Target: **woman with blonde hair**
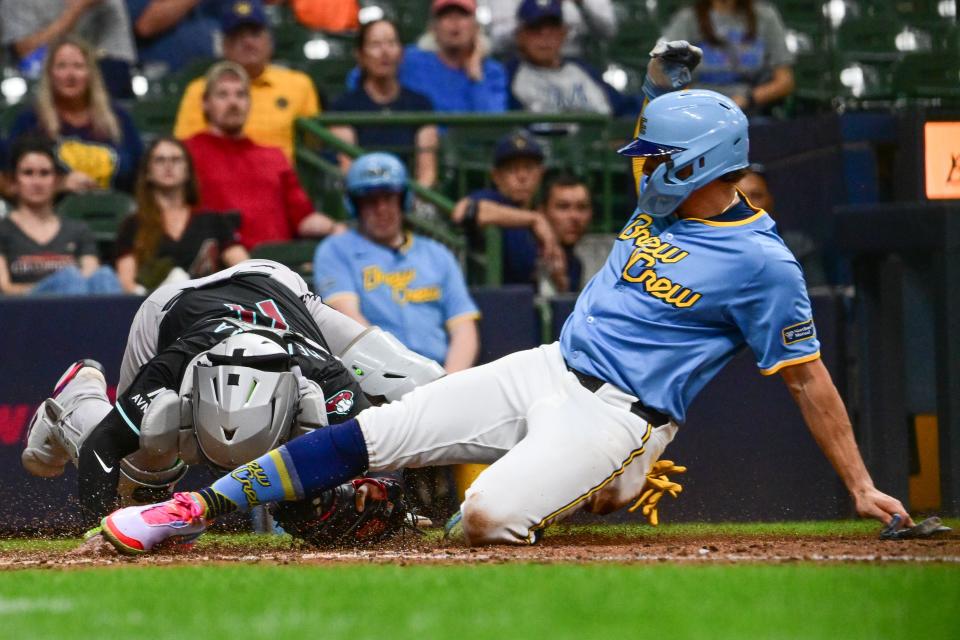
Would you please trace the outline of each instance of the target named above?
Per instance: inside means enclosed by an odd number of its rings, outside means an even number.
[[[45,59],[35,101],[32,107],[20,113],[11,126],[10,137],[14,139],[24,134],[45,136],[55,143],[58,161],[68,172],[62,187],[69,191],[85,191],[96,188],[130,190],[142,148],[139,134],[130,116],[124,111],[111,103],[93,52],[87,44],[75,37],[66,37],[51,46]]]
[[[204,276],[247,259],[248,253],[240,243],[236,231],[236,220],[220,212],[205,212],[197,210],[198,196],[197,182],[191,159],[182,143],[171,137],[160,137],[148,146],[137,175],[136,188],[137,211],[122,223],[118,232],[116,268],[123,290],[133,293],[143,293],[165,282]]]

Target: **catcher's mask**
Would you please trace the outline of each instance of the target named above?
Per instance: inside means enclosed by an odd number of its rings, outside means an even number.
[[[296,375],[290,371],[291,361],[283,340],[268,331],[253,330],[235,334],[214,346],[194,365],[192,397],[193,421],[198,444],[203,454],[212,464],[225,469],[230,469],[259,457],[287,439],[297,408],[299,396]]]

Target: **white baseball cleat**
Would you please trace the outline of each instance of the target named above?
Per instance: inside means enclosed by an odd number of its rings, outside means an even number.
[[[197,538],[206,528],[206,522],[203,516],[206,510],[199,498],[188,492],[178,492],[168,501],[156,504],[134,506],[120,509],[105,517],[101,523],[103,536],[120,552],[126,554],[139,554],[151,551],[158,545],[168,540],[183,543]]]
[[[95,360],[85,359],[73,362],[59,379],[54,387],[53,394],[38,407],[28,427],[27,446],[21,456],[22,465],[33,475],[41,477],[55,477],[62,474],[66,464],[77,456],[76,446],[70,446],[76,440],[65,435],[62,430],[71,428],[65,419],[79,401],[86,398],[90,394],[80,394],[70,398],[64,405],[57,400],[74,380],[93,380],[105,398],[106,384],[102,365]]]

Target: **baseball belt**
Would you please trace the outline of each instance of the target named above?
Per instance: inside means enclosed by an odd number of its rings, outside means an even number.
[[[668,415],[644,405],[639,399],[630,406],[630,412],[643,419],[653,427],[660,427],[670,422],[672,420]],[[568,370],[574,374],[582,386],[583,386],[592,393],[596,393],[602,386],[608,383],[600,378],[584,373],[572,367],[567,362],[565,364]]]

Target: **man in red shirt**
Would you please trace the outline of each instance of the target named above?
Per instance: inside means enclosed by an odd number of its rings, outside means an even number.
[[[258,145],[245,136],[242,131],[250,108],[250,81],[243,68],[233,62],[220,62],[208,71],[203,104],[207,130],[184,140],[193,160],[200,191],[200,208],[221,211],[237,210],[241,213],[240,239],[248,250],[263,242],[290,240],[298,236],[323,236],[342,230],[343,225],[316,211],[300,184],[294,169],[279,148]]]

